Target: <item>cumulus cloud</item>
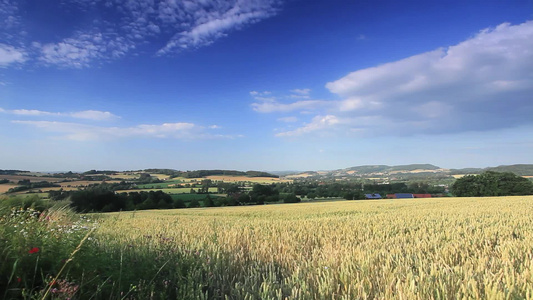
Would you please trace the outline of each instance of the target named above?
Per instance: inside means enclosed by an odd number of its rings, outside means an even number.
[[[326,88],[334,94],[341,96],[341,100],[312,103],[308,101],[297,101],[290,103],[270,103],[266,104],[254,103],[253,108],[259,112],[278,112],[306,110],[308,106],[314,106],[322,109],[312,121],[295,130],[279,133],[278,136],[291,136],[305,134],[333,128],[342,128],[344,132],[362,131],[372,134],[392,134],[443,133],[462,132],[476,130],[490,130],[518,126],[533,123],[533,103],[531,99],[533,92],[533,20],[518,25],[502,24],[494,28],[484,29],[474,36],[456,45],[423,53],[397,61],[353,72],[337,80],[326,84]],[[344,122],[331,123],[327,126],[320,122],[325,114],[337,117]],[[380,122],[361,123],[362,118],[372,118]]]
[[[112,0],[64,0],[55,2],[49,6],[50,12],[59,16],[65,13],[81,16],[79,23],[71,25],[74,30],[64,36],[44,37],[40,40],[28,40],[32,33],[32,27],[26,25],[32,23],[25,19],[32,17],[20,13],[21,1],[3,0],[0,9],[0,37],[7,45],[0,44],[0,67],[15,62],[24,62],[30,58],[46,65],[54,65],[66,68],[82,68],[122,57],[138,48],[145,49],[145,44],[150,43],[157,48],[152,54],[165,55],[208,45],[231,32],[275,15],[281,6],[281,0],[224,0],[204,1],[146,0],[134,1]],[[84,15],[90,15],[93,22],[84,22]]]
[[[231,139],[241,137],[237,135],[223,135],[219,134],[215,135],[206,132],[206,128],[192,123],[183,122],[155,124],[143,124],[131,127],[107,127],[68,122],[46,121],[15,120],[11,122],[15,124],[31,126],[47,132],[58,134],[62,138],[79,141],[106,140],[120,138],[160,138],[183,139]]]

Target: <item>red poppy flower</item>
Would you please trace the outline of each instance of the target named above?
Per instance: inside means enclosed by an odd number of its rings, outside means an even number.
[[[31,254],[39,252],[39,248],[35,247],[32,248],[32,249],[27,252],[30,254]]]
[[[17,277],[17,281],[19,284],[22,280],[20,277]]]

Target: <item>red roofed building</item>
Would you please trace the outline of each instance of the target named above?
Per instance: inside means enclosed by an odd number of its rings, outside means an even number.
[[[414,198],[431,198],[431,194],[413,194]]]

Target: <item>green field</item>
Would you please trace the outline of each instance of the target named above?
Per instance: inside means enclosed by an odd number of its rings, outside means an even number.
[[[78,298],[121,299],[126,295],[131,299],[441,299],[533,299],[533,196],[512,197],[410,199],[400,200],[342,201],[253,206],[127,212],[90,215],[90,219],[97,220],[97,228],[66,270],[59,278],[80,287]],[[61,264],[58,259],[71,252],[82,238],[82,233],[62,234],[55,238],[51,231],[60,224],[66,224],[59,216],[27,225],[23,232],[40,231],[40,235],[26,235],[20,231],[20,221],[3,218],[0,234],[10,240],[1,253],[3,278],[22,278],[20,282],[14,279],[9,284],[15,294],[17,287],[41,286],[33,279],[34,269],[40,274],[56,276]],[[27,254],[30,247],[39,247],[41,256]]]
[[[185,182],[181,180],[177,180],[173,179],[174,180],[168,180],[164,182],[160,183],[155,183],[143,184],[137,185],[137,188],[141,189],[160,188],[166,188],[170,185],[177,184],[185,183]]]

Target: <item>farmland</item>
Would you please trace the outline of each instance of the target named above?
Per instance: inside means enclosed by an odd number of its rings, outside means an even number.
[[[162,235],[172,240],[176,249],[191,249],[215,260],[206,266],[212,273],[208,284],[232,297],[259,295],[274,297],[281,295],[290,299],[303,298],[401,298],[408,299],[447,298],[500,298],[533,296],[533,221],[530,217],[533,212],[533,196],[524,197],[387,201],[313,203],[279,206],[245,207],[138,213],[133,217],[127,214],[106,214],[104,223],[111,222],[114,226],[101,226],[100,233],[108,235],[118,232],[123,244],[142,240],[145,235]]]
[[[70,268],[64,280],[85,287],[85,294],[80,290],[80,297],[96,296],[88,287],[93,284],[101,286],[99,298],[117,299],[127,292],[133,298],[142,299],[154,294],[161,298],[264,299],[533,299],[533,196],[482,198],[457,198],[321,202],[278,205],[126,212],[88,215],[84,217],[97,221],[94,233]],[[15,251],[22,245],[43,245],[41,261],[46,261],[46,245],[53,240],[19,241],[33,237],[13,232],[8,238],[20,240],[8,251]],[[68,234],[56,242],[63,246],[68,239]],[[98,259],[106,262],[100,269]],[[99,274],[94,279],[86,278],[92,274]],[[69,243],[73,248],[77,244],[75,240]],[[24,276],[19,269],[15,276]],[[80,240],[83,234],[77,234],[76,239]],[[7,261],[6,266],[12,265],[13,261]],[[68,254],[73,249],[61,251]],[[86,274],[79,278],[74,274]],[[99,268],[96,273],[90,268]]]

